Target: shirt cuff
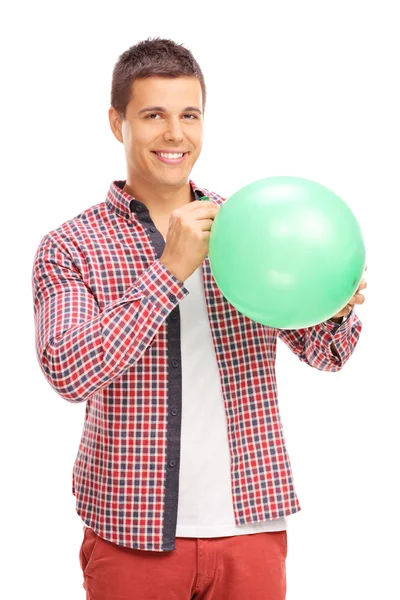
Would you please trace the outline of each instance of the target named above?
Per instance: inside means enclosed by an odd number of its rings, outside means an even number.
[[[355,310],[353,305],[353,307],[348,315],[342,318],[342,323],[336,323],[330,319],[320,324],[320,325],[325,331],[329,332],[333,335],[345,338],[351,329],[354,321],[355,315]]]
[[[158,259],[154,264],[141,275],[141,284],[138,289],[145,292],[151,302],[161,311],[171,312],[189,292],[183,283],[176,278]]]

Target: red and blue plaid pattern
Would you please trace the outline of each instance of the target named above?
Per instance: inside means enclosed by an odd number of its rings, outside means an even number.
[[[167,455],[168,421],[168,368],[167,318],[189,291],[159,261],[147,225],[131,210],[133,197],[121,190],[125,181],[113,181],[105,201],[92,207],[43,237],[35,256],[32,277],[36,334],[37,356],[45,377],[58,394],[71,403],[86,402],[85,422],[72,474],[72,491],[76,498],[76,510],[86,524],[100,536],[116,544],[142,550],[166,551],[175,549],[174,520],[177,510],[177,497],[167,493],[166,473],[173,466]],[[223,296],[214,281],[207,256],[202,267],[206,302],[224,398],[231,456],[232,499],[237,526],[287,516],[300,510],[279,415],[275,369],[276,344],[278,335],[301,360],[320,370],[339,371],[353,352],[361,331],[361,322],[353,311],[341,326],[329,321],[307,329],[279,330],[258,324],[239,313]],[[193,190],[221,205],[225,199],[189,181]],[[332,355],[330,346],[333,340],[341,359]]]

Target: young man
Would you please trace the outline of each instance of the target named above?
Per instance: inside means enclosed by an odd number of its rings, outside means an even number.
[[[79,554],[88,600],[130,599],[284,600],[286,591],[286,517],[300,510],[279,416],[274,367],[278,335],[301,360],[320,370],[339,371],[352,354],[362,328],[352,305],[363,302],[364,281],[348,306],[330,320],[308,329],[294,331],[278,330],[257,324],[236,311],[221,294],[212,277],[207,254],[211,225],[224,199],[188,179],[201,151],[206,91],[202,72],[188,49],[169,40],[155,39],[142,42],[123,53],[114,68],[109,116],[111,130],[126,151],[127,181],[112,181],[105,201],[92,207],[43,237],[34,259],[33,281],[38,358],[47,380],[62,397],[71,403],[86,402],[85,424],[73,471],[73,493],[76,497],[76,509],[84,523],[84,537]],[[198,200],[207,195],[211,202]]]

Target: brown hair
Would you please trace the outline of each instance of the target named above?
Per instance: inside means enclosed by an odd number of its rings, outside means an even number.
[[[111,105],[120,115],[124,120],[126,115],[126,108],[131,98],[133,81],[140,79],[156,76],[176,78],[180,76],[193,76],[199,79],[201,85],[204,111],[206,100],[206,88],[202,72],[191,52],[182,45],[168,39],[155,38],[139,42],[121,54],[113,70],[111,94]]]

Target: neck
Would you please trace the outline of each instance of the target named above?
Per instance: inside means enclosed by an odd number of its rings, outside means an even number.
[[[149,213],[161,216],[171,215],[172,211],[186,204],[190,203],[193,199],[192,189],[189,182],[176,187],[166,186],[156,186],[148,182],[134,178],[128,176],[125,184],[123,190],[145,205],[149,209]]]

